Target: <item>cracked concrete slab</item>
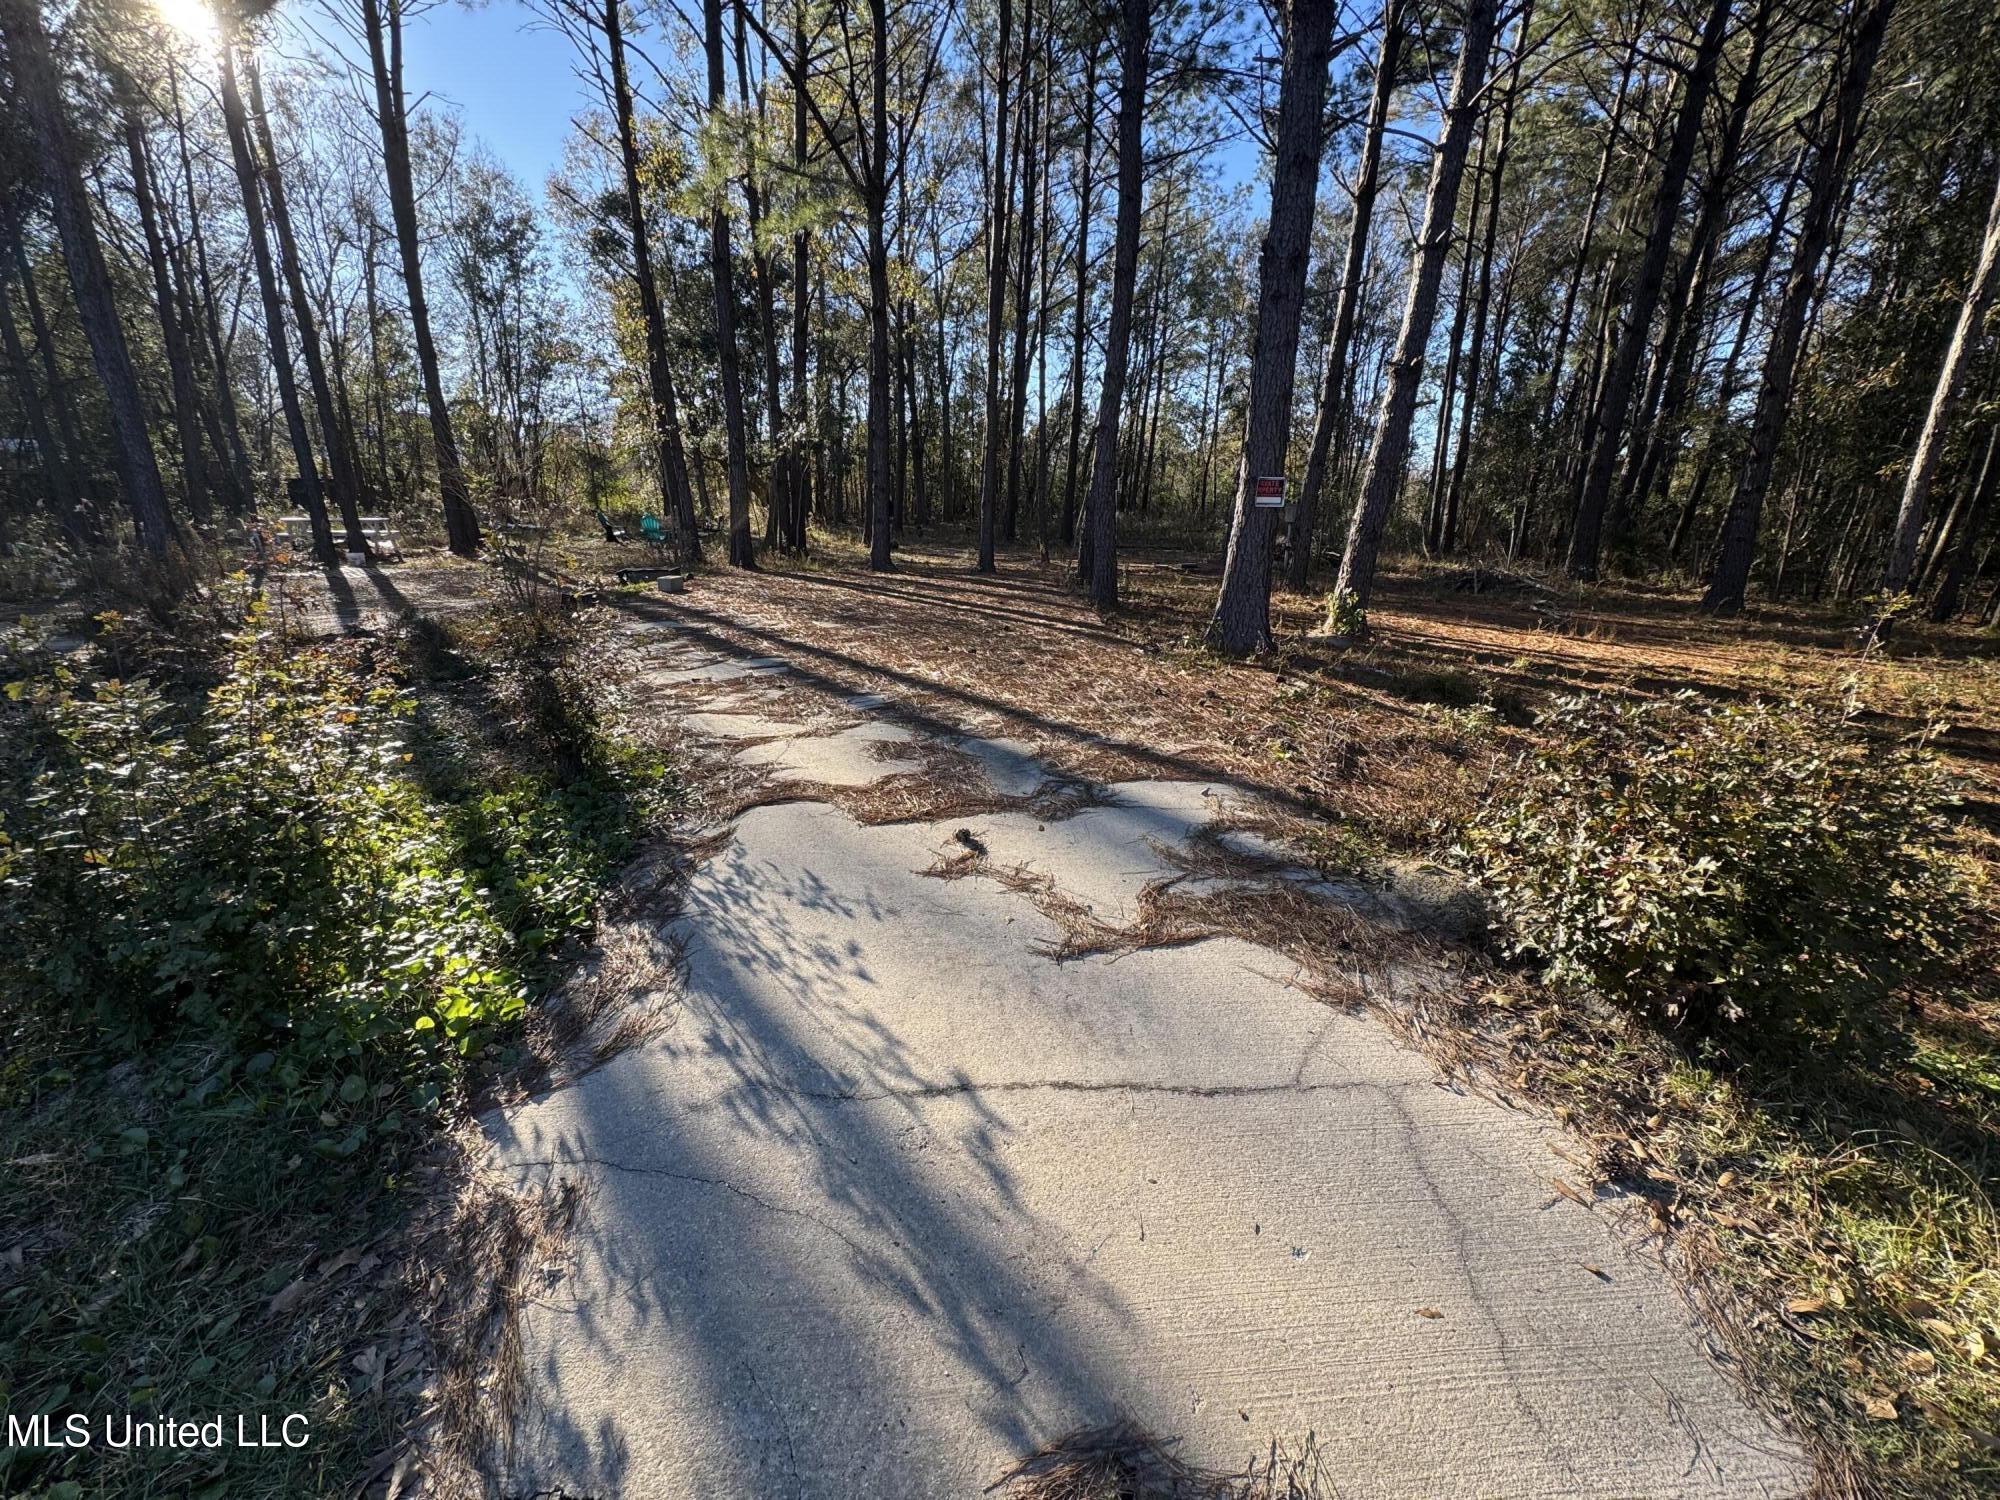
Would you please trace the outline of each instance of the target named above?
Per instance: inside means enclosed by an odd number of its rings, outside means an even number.
[[[1444,1087],[1376,1022],[1314,1002],[1281,956],[1230,939],[1058,965],[1037,955],[1057,931],[1032,905],[989,880],[924,877],[961,822],[863,827],[824,803],[755,808],[725,850],[694,874],[676,930],[687,942],[687,996],[672,1029],[557,1092],[486,1118],[495,1166],[523,1183],[559,1174],[589,1185],[567,1260],[521,1314],[526,1383],[502,1487],[606,1496],[970,1498],[1026,1449],[1077,1427],[1125,1416],[1181,1441],[1190,1461],[1236,1468],[1275,1437],[1314,1432],[1341,1495],[1776,1497],[1804,1489],[1802,1459],[1747,1406],[1654,1259],[1630,1245],[1608,1218],[1557,1194],[1551,1132],[1528,1117]],[[1032,864],[1112,910],[1156,864],[1149,844],[1215,816],[1220,787],[1134,782],[1109,806],[1043,827],[1024,813],[975,820],[995,856]]]
[[[742,740],[772,738],[790,738],[807,732],[809,726],[803,723],[773,719],[761,715],[731,711],[697,713],[686,715],[682,722],[690,732],[709,738]]]
[[[1026,796],[1035,792],[1050,778],[1047,770],[1036,757],[1033,746],[1021,740],[1002,737],[992,738],[973,736],[958,741],[956,747],[973,758],[990,788],[1002,797]]]
[[[666,673],[660,680],[672,683],[689,683],[700,682],[723,683],[742,678],[791,672],[791,664],[779,658],[711,657],[696,664]]]
[[[1237,792],[1219,783],[1145,781],[1116,784],[1113,805],[1088,809],[1075,817],[1050,823],[1030,812],[1007,812],[966,820],[965,824],[987,849],[991,864],[1044,876],[1103,921],[1119,925],[1136,917],[1139,895],[1149,884],[1181,873],[1161,850],[1183,844],[1196,829],[1242,804]]]
[[[797,780],[846,787],[866,786],[908,767],[896,762],[908,760],[914,752],[906,749],[917,737],[908,727],[879,723],[863,723],[832,734],[799,736],[757,744],[735,754],[738,764],[771,769],[780,780]]]

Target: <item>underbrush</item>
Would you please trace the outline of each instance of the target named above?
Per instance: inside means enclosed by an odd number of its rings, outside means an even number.
[[[1681,699],[1640,706],[1578,699],[1560,703],[1469,824],[1464,848],[1496,911],[1505,948],[1540,963],[1540,983],[1520,970],[1470,1007],[1456,1032],[1498,1078],[1543,1101],[1594,1148],[1587,1175],[1632,1196],[1654,1231],[1676,1230],[1675,1246],[1759,1395],[1785,1412],[1809,1443],[1822,1494],[1908,1496],[1989,1494],[2000,1479],[2000,996],[1991,878],[1954,821],[1954,785],[1919,743],[1869,743],[1836,714],[1792,704],[1700,705]]]
[[[666,770],[621,742],[578,666],[587,638],[569,619],[496,618],[441,646],[416,622],[400,641],[288,641],[254,608],[198,671],[121,677],[123,623],[112,618],[89,653],[14,661],[0,731],[0,1017],[9,1039],[0,1095],[0,1414],[86,1415],[97,1441],[75,1452],[0,1449],[0,1490],[76,1494],[299,1494],[351,1487],[393,1436],[396,1404],[423,1378],[420,1332],[400,1286],[397,1227],[438,1137],[487,1083],[520,1065],[520,1020],[592,925],[598,898],[674,788]],[[305,1416],[312,1440],[301,1449],[106,1451],[101,1424],[128,1414],[200,1419]]]
[[[1838,718],[1797,704],[1714,704],[1683,697],[1633,703],[1598,697],[1564,698],[1542,717],[1534,746],[1522,755],[1467,830],[1466,850],[1504,920],[1509,949],[1542,958],[1554,979],[1582,982],[1615,1001],[1703,1033],[1740,1020],[1769,1035],[1800,1026],[1842,1045],[1883,1016],[1888,999],[1942,958],[1966,917],[1969,868],[1947,845],[1956,796],[1952,777],[1919,745],[1873,746]]]

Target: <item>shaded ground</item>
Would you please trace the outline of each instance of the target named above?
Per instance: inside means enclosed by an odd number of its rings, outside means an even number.
[[[1475,941],[1441,950],[1480,982],[1402,992],[1372,1013],[1451,1077],[1502,1099],[1528,1098],[1571,1139],[1563,1189],[1635,1194],[1628,1210],[1710,1311],[1760,1404],[1784,1417],[1812,1454],[1814,1495],[1974,1495],[2000,1482],[2000,1328],[1995,1163],[2000,1161],[2000,1005],[1991,933],[1978,934],[1949,981],[1909,996],[1899,1046],[1863,1057],[1719,1067],[1478,956],[1479,916],[1458,906],[1451,881],[1427,865],[1535,736],[1534,711],[1566,691],[1799,695],[1852,707],[1859,725],[1884,737],[1929,733],[1968,780],[1966,847],[1990,867],[2000,820],[2000,675],[1989,634],[1910,626],[1884,654],[1858,655],[1848,622],[1800,607],[1721,624],[1696,615],[1689,596],[1623,586],[1584,590],[1444,568],[1398,573],[1380,586],[1371,642],[1336,652],[1305,639],[1320,617],[1316,599],[1278,596],[1279,653],[1232,666],[1195,648],[1216,584],[1175,557],[1134,556],[1124,574],[1124,608],[1103,618],[1067,590],[1061,569],[1003,552],[999,580],[973,578],[967,550],[909,544],[885,578],[837,539],[806,564],[771,559],[759,574],[703,573],[679,600],[609,590],[604,601],[636,622],[675,608],[711,648],[791,665],[757,674],[760,726],[689,712],[710,682],[652,683],[630,703],[697,747],[734,733],[751,764],[709,753],[704,781],[717,827],[750,810],[808,797],[869,821],[938,822],[946,836],[1016,806],[1023,757],[1073,780],[1040,792],[1035,810],[1051,826],[1093,802],[1091,786],[1136,779],[1212,782],[1258,802],[1233,814],[1352,900],[1329,902],[1295,879],[1246,901],[1229,879],[1270,874],[1203,837],[1182,846],[1176,885],[1145,888],[1108,922],[1006,861],[1019,851],[1002,837],[982,856],[951,839],[937,867],[1003,884],[1057,924],[1054,952],[1085,957],[1228,934],[1283,951],[1320,995],[1366,1006],[1384,995],[1361,981],[1411,942],[1381,916]],[[545,572],[587,592],[632,550],[565,543]],[[840,743],[813,755],[814,785],[771,781],[795,726]],[[852,724],[882,697],[916,741],[878,746]],[[992,755],[1008,786],[988,786],[963,731],[1007,743]],[[431,564],[386,570],[414,598]],[[866,784],[878,754],[892,774]]]
[[[1233,708],[1174,690],[1194,669],[1105,631],[1049,587],[944,584],[913,572],[878,586],[834,575],[701,578],[682,600],[631,600],[623,635],[642,655],[631,698],[696,738],[727,836],[693,875],[672,931],[688,951],[682,1009],[668,1031],[562,1089],[488,1118],[496,1165],[517,1187],[568,1179],[584,1187],[575,1230],[523,1317],[524,1398],[503,1468],[508,1493],[969,1496],[1051,1437],[1121,1417],[1183,1439],[1188,1458],[1224,1471],[1310,1432],[1338,1493],[1784,1495],[1804,1487],[1799,1453],[1749,1408],[1618,1202],[1570,1184],[1559,1138],[1526,1116],[1439,1083],[1431,1065],[1352,999],[1392,1008],[1465,977],[1424,932],[1442,914],[1420,871],[1370,869],[1370,881],[1328,878],[1295,816],[1326,791],[1269,771],[1269,749]],[[1339,986],[1266,948],[1213,934],[1266,905],[1308,911],[1349,955]]]

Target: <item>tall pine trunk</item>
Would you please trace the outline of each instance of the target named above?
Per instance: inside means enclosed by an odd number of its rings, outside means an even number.
[[[1337,295],[1335,315],[1322,366],[1309,452],[1292,524],[1287,561],[1287,583],[1293,590],[1302,592],[1307,587],[1329,457],[1345,415],[1350,356],[1360,302],[1374,204],[1379,189],[1382,146],[1402,48],[1406,0],[1387,0],[1383,16],[1383,35],[1364,134],[1362,155],[1353,191],[1350,228]]]
[[[667,330],[652,267],[650,235],[641,188],[636,127],[627,70],[619,0],[604,0],[604,29],[629,235],[646,349],[652,436],[664,512],[674,517],[685,561],[700,561],[701,548],[678,407],[669,364]]]
[[[892,566],[890,445],[891,405],[891,293],[886,227],[888,203],[889,135],[887,108],[887,73],[891,57],[886,0],[870,0],[871,91],[865,190],[870,322],[868,512],[871,524],[870,569],[887,572]]]
[[[192,518],[204,524],[210,516],[209,494],[204,468],[200,422],[192,363],[168,264],[166,248],[156,206],[152,168],[137,107],[127,92],[122,108],[122,123],[132,184],[153,283],[157,317],[167,358],[184,498]],[[121,92],[129,91],[129,83],[121,80]]]
[[[1320,163],[1333,8],[1326,0],[1292,0],[1287,12],[1268,227],[1260,256],[1257,318],[1243,458],[1221,588],[1207,634],[1210,645],[1227,654],[1240,656],[1270,644],[1269,602],[1272,549],[1280,512],[1257,503],[1259,476],[1283,477],[1297,361],[1297,348]]]
[[[221,44],[223,109],[260,293],[270,360],[298,473],[298,493],[308,515],[316,557],[324,567],[336,566],[337,559],[315,454],[297,390],[288,335],[264,213],[260,177],[242,96],[237,81],[234,37],[225,29]]]
[[[32,134],[79,316],[108,405],[114,461],[140,546],[155,555],[165,553],[171,528],[164,489],[146,425],[143,401],[116,306],[74,141],[63,108],[57,71],[37,0],[0,0],[0,37],[4,39],[18,97]]]
[[[1407,299],[1343,555],[1335,596],[1364,609],[1371,596],[1381,535],[1406,471],[1411,427],[1455,216],[1458,193],[1494,34],[1498,0],[1467,0],[1461,45],[1412,264]]]
[[[1780,307],[1769,338],[1745,459],[1723,526],[1715,572],[1701,607],[1708,613],[1733,614],[1742,608],[1756,551],[1762,511],[1791,402],[1799,350],[1817,287],[1819,263],[1830,241],[1835,212],[1856,147],[1868,83],[1896,0],[1864,0],[1865,7],[1848,43],[1833,118],[1818,145],[1803,221],[1791,260]]]
[[[422,276],[421,243],[411,166],[403,76],[401,0],[359,0],[369,49],[386,182],[403,274],[414,343],[429,414],[449,549],[463,556],[476,555],[480,542],[480,526],[471,504],[433,338]]]
[[[985,360],[984,427],[978,523],[978,572],[991,574],[996,569],[994,554],[1004,410],[1001,398],[1001,345],[1009,265],[1009,212],[1011,193],[1007,169],[1009,157],[1009,91],[1008,58],[1012,20],[1012,0],[998,0],[998,33],[995,57],[995,117],[990,175],[991,211],[985,234],[988,287]]]
[[[1083,388],[1087,328],[1095,118],[1098,47],[1094,37],[1085,43],[1082,103],[1079,115],[1078,219],[1076,249],[1076,271],[1070,357],[1070,398],[1068,442],[1065,469],[1061,538],[1066,548],[1076,545],[1077,480],[1082,432]]]
[[[345,550],[352,554],[364,553],[366,546],[359,519],[357,484],[327,375],[318,329],[305,283],[258,68],[254,57],[246,57],[246,76],[271,220],[319,427],[319,434],[331,471],[333,499],[343,522]]]
[[[735,567],[755,567],[754,544],[750,528],[747,438],[737,337],[730,222],[726,204],[726,184],[718,179],[710,209],[710,252],[714,323],[724,420],[729,521],[728,561]],[[724,47],[720,0],[704,0],[710,128],[726,106]]]
[[[1619,451],[1624,445],[1633,385],[1651,334],[1653,317],[1669,266],[1682,199],[1728,28],[1731,0],[1712,0],[1690,68],[1652,206],[1652,219],[1621,333],[1608,367],[1597,406],[1596,427],[1588,442],[1589,457],[1573,522],[1566,568],[1572,578],[1593,579],[1598,575],[1603,524]]]
[[[1136,281],[1144,187],[1143,125],[1151,40],[1151,0],[1120,0],[1121,73],[1117,119],[1117,208],[1114,234],[1112,295],[1101,384],[1094,461],[1085,514],[1085,553],[1079,558],[1093,598],[1103,608],[1115,606],[1118,597],[1115,505],[1120,415],[1124,402]]]
[[[1995,293],[1996,267],[2000,265],[2000,181],[1997,181],[1976,263],[1971,269],[1954,330],[1938,375],[1924,424],[1913,454],[1892,536],[1882,584],[1884,594],[1897,595],[1909,589],[1933,477],[1957,407],[1964,377],[1975,356],[1987,309]]]

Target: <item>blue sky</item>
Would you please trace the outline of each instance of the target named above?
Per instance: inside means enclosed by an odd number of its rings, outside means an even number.
[[[532,12],[511,0],[501,0],[472,9],[448,0],[406,23],[405,66],[411,100],[428,91],[456,107],[468,134],[480,140],[539,197],[549,173],[559,166],[571,118],[584,107],[583,89],[572,67],[572,46],[557,33],[531,25]]]

